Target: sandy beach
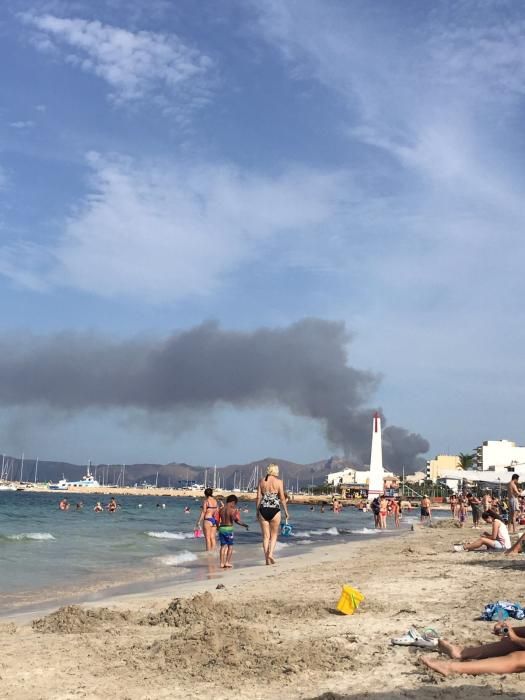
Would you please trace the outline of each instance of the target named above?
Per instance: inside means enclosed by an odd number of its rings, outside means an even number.
[[[436,628],[443,636],[462,642],[492,642],[491,624],[478,620],[485,604],[496,599],[524,600],[522,593],[525,562],[495,554],[452,552],[452,544],[471,537],[472,529],[459,530],[447,522],[436,528],[416,530],[397,537],[371,536],[368,541],[328,546],[278,561],[275,567],[256,566],[227,572],[204,582],[187,583],[143,594],[128,595],[39,615],[20,616],[0,622],[2,698],[101,698],[109,696],[123,700],[214,697],[316,699],[370,698],[376,700],[406,698],[524,697],[522,675],[443,678],[419,665],[420,649],[390,646],[390,637],[402,634],[411,626]],[[352,584],[364,593],[366,599],[355,616],[342,616],[334,609],[343,583]]]

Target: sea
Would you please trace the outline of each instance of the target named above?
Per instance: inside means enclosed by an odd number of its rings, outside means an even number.
[[[199,514],[200,500],[192,497],[176,498],[160,494],[139,496],[116,495],[120,508],[112,514],[106,508],[98,514],[93,509],[98,500],[106,507],[111,495],[44,492],[18,492],[0,491],[0,616],[55,605],[96,599],[184,580],[196,580],[225,575],[219,568],[216,555],[205,554],[204,539],[194,537],[194,526]],[[350,506],[338,513],[291,503],[289,507],[293,535],[279,538],[276,556],[290,556],[330,543],[360,540],[371,537],[387,537],[400,530],[377,531],[373,526],[373,516]],[[263,564],[260,531],[253,502],[240,502],[241,516],[250,529],[236,528],[234,562],[236,567]],[[418,519],[415,511],[402,518],[402,528],[410,527]],[[70,500],[70,511],[61,511],[57,505],[65,494]]]

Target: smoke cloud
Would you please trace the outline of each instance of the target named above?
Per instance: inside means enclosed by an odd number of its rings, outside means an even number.
[[[287,407],[294,414],[322,421],[328,443],[334,448],[342,448],[347,456],[363,463],[368,463],[373,409],[367,407],[380,381],[379,375],[349,367],[347,349],[352,337],[343,323],[309,318],[284,328],[264,328],[249,332],[223,331],[215,322],[209,322],[160,340],[148,338],[119,341],[102,336],[63,333],[52,336],[0,341],[0,403],[6,406],[44,406],[57,411],[75,412],[95,408],[136,408],[169,416],[170,411],[200,412],[224,404],[242,407],[277,404]],[[384,430],[384,463],[391,468],[412,467],[418,455],[430,449],[426,439],[391,425]]]

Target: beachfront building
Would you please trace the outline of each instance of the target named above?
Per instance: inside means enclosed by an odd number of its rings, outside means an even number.
[[[427,477],[426,472],[417,471],[413,474],[405,475],[405,483],[411,485],[422,485],[426,481]]]
[[[435,483],[447,472],[456,470],[460,465],[460,459],[458,455],[439,454],[433,459],[427,461],[426,475],[427,479]]]
[[[348,468],[341,471],[328,474],[326,478],[327,483],[335,487],[340,487],[350,488],[350,490],[356,490],[360,489],[367,490],[370,479],[370,470],[358,470],[354,468]],[[397,489],[399,485],[399,480],[398,476],[391,472],[385,470],[383,476],[383,485],[385,490],[393,489]]]
[[[517,446],[515,442],[507,440],[490,440],[482,442],[484,443],[475,449],[475,465],[478,470],[486,471],[488,470],[495,471],[507,468],[520,467],[522,471],[525,466],[525,447]]]

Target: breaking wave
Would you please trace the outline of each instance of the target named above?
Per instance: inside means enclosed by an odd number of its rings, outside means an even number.
[[[19,541],[22,540],[36,540],[40,541],[49,540],[55,540],[55,537],[51,533],[39,532],[29,532],[27,533],[20,533],[6,536],[6,539]]]
[[[178,554],[165,556],[160,558],[161,563],[167,566],[178,566],[182,564],[197,560],[197,555],[189,551],[183,551]]]
[[[312,536],[322,536],[324,535],[337,536],[341,534],[337,527],[333,526],[333,527],[326,529],[318,529],[303,531],[298,531],[292,534],[296,537],[302,539],[309,538]]]
[[[182,540],[192,538],[194,538],[194,534],[190,533],[162,531],[150,531],[145,533],[147,536],[159,539],[165,539]]]

